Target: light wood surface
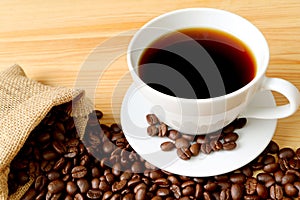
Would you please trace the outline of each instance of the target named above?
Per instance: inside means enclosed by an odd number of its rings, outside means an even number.
[[[269,44],[271,56],[267,76],[283,78],[291,82],[300,88],[300,0],[294,0],[277,1],[269,0],[256,1],[248,0],[216,0],[212,1],[198,0],[126,0],[92,1],[54,0],[50,1],[34,0],[21,1],[13,0],[0,0],[0,71],[14,64],[22,66],[29,77],[45,84],[70,87],[81,86],[78,82],[79,79],[94,96],[96,108],[102,110],[105,115],[103,123],[119,122],[119,111],[122,98],[131,82],[127,69],[125,54],[126,46],[133,32],[149,20],[163,13],[177,9],[191,7],[211,7],[228,10],[247,18],[263,32]],[[282,146],[300,147],[300,111],[290,117],[278,120],[278,126],[273,139]],[[113,59],[111,63],[105,64],[105,58],[112,59],[109,55],[100,52],[101,58],[97,57],[92,60],[88,57],[93,50],[103,46],[108,47],[114,44],[120,45],[118,49],[113,51]],[[90,76],[80,73],[87,59],[94,64],[101,60],[103,65],[99,64],[91,72],[91,76],[103,71],[95,86],[89,80]],[[278,105],[286,102],[285,98],[275,93]],[[112,51],[107,47],[107,52]]]

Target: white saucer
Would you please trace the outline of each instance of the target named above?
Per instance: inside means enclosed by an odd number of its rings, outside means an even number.
[[[137,153],[150,163],[159,168],[176,174],[188,176],[201,177],[212,176],[226,173],[239,168],[247,164],[257,157],[265,148],[271,140],[275,131],[277,123],[277,120],[266,120],[248,119],[246,126],[242,129],[235,131],[239,134],[239,138],[237,141],[237,148],[231,151],[220,151],[209,154],[200,154],[187,161],[179,159],[175,150],[168,152],[161,151],[160,144],[165,141],[169,141],[169,138],[152,137],[148,136],[147,131],[148,124],[145,116],[150,113],[153,106],[149,101],[145,99],[135,86],[131,85],[126,94],[122,104],[121,113],[121,123],[125,136],[132,147]],[[258,106],[272,106],[276,105],[274,98],[271,92],[265,91],[258,94],[257,95],[252,103]]]

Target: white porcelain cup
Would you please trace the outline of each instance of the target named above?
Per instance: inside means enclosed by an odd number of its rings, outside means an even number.
[[[300,100],[298,89],[292,84],[285,80],[277,78],[270,78],[265,76],[269,60],[269,50],[268,45],[263,35],[255,26],[245,19],[235,14],[222,10],[207,8],[188,8],[174,11],[164,14],[153,19],[144,25],[140,30],[136,32],[129,45],[127,55],[128,66],[135,85],[143,95],[153,106],[151,112],[157,115],[159,119],[171,127],[184,133],[189,134],[204,134],[216,131],[221,129],[239,116],[243,116],[248,118],[269,119],[276,119],[288,117],[294,113],[298,108]],[[166,34],[180,29],[191,28],[200,28],[198,27],[212,28],[224,31],[240,39],[243,43],[247,45],[252,52],[256,63],[256,74],[253,80],[243,87],[231,93],[222,96],[206,99],[188,99],[175,97],[165,94],[153,89],[143,82],[138,74],[138,63],[144,49],[157,39]],[[255,94],[263,90],[267,90],[279,92],[289,100],[289,104],[273,107],[248,107]]]

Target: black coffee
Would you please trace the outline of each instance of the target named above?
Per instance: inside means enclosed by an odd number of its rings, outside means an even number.
[[[218,30],[206,28],[190,28],[172,32],[161,37],[152,43],[149,47],[145,49],[139,61],[139,67],[138,71],[140,78],[152,88],[168,95],[192,99],[197,98],[202,99],[220,96],[233,92],[241,88],[251,81],[254,77],[256,72],[256,67],[255,60],[249,48],[241,41],[237,38],[227,33]]]

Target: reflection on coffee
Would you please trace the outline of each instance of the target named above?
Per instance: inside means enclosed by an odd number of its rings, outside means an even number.
[[[207,28],[188,28],[169,33],[159,38],[150,44],[143,52],[140,58],[139,63],[138,73],[141,79],[151,87],[156,90],[168,95],[192,99],[202,99],[221,96],[235,91],[241,88],[251,81],[255,77],[256,69],[256,63],[253,55],[251,51],[244,43],[234,36],[219,30]]]

